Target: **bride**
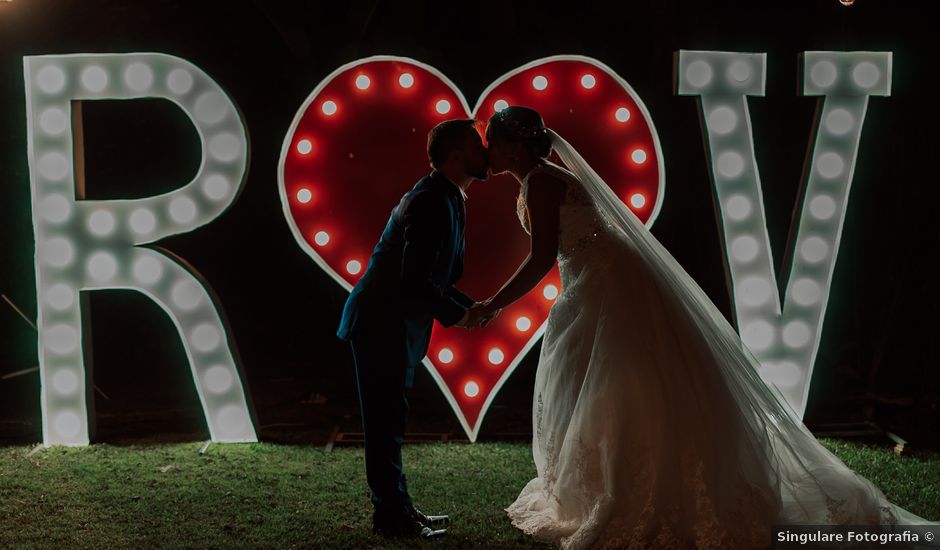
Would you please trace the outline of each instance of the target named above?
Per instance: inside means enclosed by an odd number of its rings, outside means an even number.
[[[888,502],[882,492],[820,445],[779,393],[758,377],[758,362],[704,292],[566,141],[544,125],[539,114],[530,108],[512,106],[492,116],[486,129],[492,173],[510,172],[522,185],[517,207],[521,223],[531,239],[531,254],[506,285],[476,312],[483,317],[494,315],[532,289],[558,261],[563,288],[549,315],[538,364],[533,403],[533,457],[538,472],[507,510],[513,524],[527,533],[567,548],[604,547],[756,548],[770,545],[773,525],[866,524],[925,523],[922,519]],[[567,169],[546,160],[553,148]]]

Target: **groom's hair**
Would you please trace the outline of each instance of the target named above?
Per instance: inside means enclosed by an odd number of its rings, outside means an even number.
[[[455,119],[441,122],[429,131],[427,142],[427,152],[431,165],[436,169],[443,165],[447,160],[451,152],[457,151],[463,147],[469,131],[476,131],[476,121],[471,119]]]

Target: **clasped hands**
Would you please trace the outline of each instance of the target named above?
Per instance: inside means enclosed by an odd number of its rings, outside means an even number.
[[[501,310],[491,307],[492,297],[482,302],[477,302],[469,308],[464,316],[456,325],[468,330],[473,328],[484,327],[497,316],[498,316]]]

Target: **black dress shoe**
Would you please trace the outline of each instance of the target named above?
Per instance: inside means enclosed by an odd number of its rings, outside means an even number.
[[[424,514],[420,511],[412,506],[410,510],[415,519],[416,519],[422,524],[429,528],[436,529],[443,528],[449,526],[451,522],[448,515],[433,515],[429,516]]]
[[[399,538],[422,538],[429,539],[438,537],[446,533],[446,529],[434,529],[423,524],[415,518],[405,518],[398,522],[385,524],[381,523],[373,523],[373,533],[386,537]]]

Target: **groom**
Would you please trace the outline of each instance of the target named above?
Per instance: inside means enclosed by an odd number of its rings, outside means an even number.
[[[337,335],[351,344],[356,369],[365,443],[366,472],[374,506],[373,531],[386,536],[433,537],[444,533],[449,520],[448,516],[425,516],[412,505],[402,467],[401,451],[407,407],[406,391],[411,389],[415,368],[426,355],[434,319],[446,327],[455,325],[466,328],[483,325],[490,320],[479,314],[480,305],[454,287],[463,272],[465,194],[473,180],[486,180],[489,157],[472,120],[448,120],[437,125],[428,133],[427,152],[433,171],[407,192],[393,210],[364,274],[347,299]]]

